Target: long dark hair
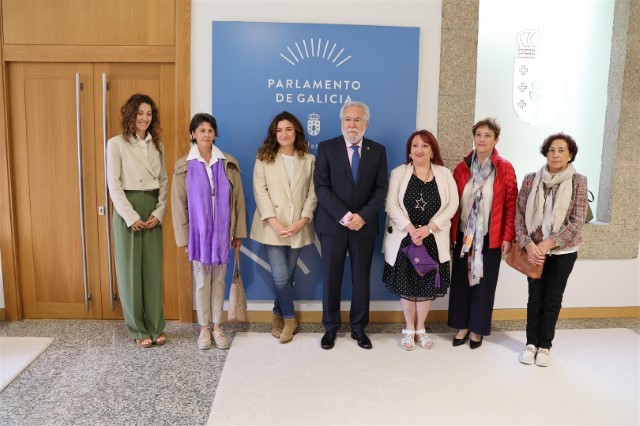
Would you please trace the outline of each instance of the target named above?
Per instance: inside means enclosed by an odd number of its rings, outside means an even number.
[[[162,152],[160,148],[160,141],[159,136],[162,130],[160,126],[160,121],[158,108],[152,98],[144,94],[134,94],[127,100],[121,108],[121,118],[122,132],[126,139],[130,137],[135,137],[136,133],[136,118],[140,105],[144,103],[151,105],[152,115],[152,120],[147,131],[151,134],[153,144],[162,157]]]
[[[283,111],[274,117],[268,129],[268,132],[263,144],[258,150],[257,159],[266,163],[273,163],[279,150],[279,146],[276,135],[278,123],[284,120],[291,122],[294,128],[296,136],[294,143],[294,149],[297,155],[301,157],[310,152],[309,146],[305,136],[303,128],[299,120],[292,114],[286,111]]]

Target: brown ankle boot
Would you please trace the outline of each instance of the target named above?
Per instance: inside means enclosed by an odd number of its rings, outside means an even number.
[[[274,313],[272,319],[272,330],[271,332],[274,337],[279,338],[280,338],[284,328],[284,320],[282,316]]]
[[[280,343],[288,343],[293,339],[293,335],[297,333],[297,327],[298,325],[295,318],[290,318],[284,319],[284,328],[280,337]]]

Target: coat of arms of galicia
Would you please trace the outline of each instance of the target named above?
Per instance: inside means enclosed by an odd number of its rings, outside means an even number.
[[[320,115],[316,113],[312,113],[308,115],[307,130],[310,136],[316,136],[319,134],[320,130]]]
[[[542,48],[542,28],[519,31],[516,38],[517,44],[517,53],[514,60],[512,100],[514,110],[520,119],[529,124],[538,125],[547,123],[557,116],[562,105],[563,89],[559,70],[554,66],[553,74],[547,65],[548,59]]]

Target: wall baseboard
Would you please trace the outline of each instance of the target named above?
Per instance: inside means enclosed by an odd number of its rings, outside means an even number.
[[[630,306],[628,307],[620,307],[562,308],[559,319],[584,319],[607,318],[640,318],[640,306]],[[398,311],[370,311],[370,323],[400,323],[404,322],[404,317],[402,312]],[[495,309],[493,313],[493,321],[512,320],[526,320],[526,309]],[[298,311],[296,314],[299,322],[306,323],[321,323],[322,319],[322,311]],[[272,311],[247,311],[247,322],[252,323],[256,323],[271,322]],[[429,313],[428,322],[447,322],[447,310],[434,310]],[[343,311],[341,314],[343,322],[348,324],[349,312]],[[193,321],[197,323],[197,313],[193,310]],[[226,321],[226,310],[223,314],[223,321]]]
[[[640,306],[630,306],[628,307],[598,307],[562,308],[559,319],[585,319],[608,318],[640,318]],[[404,323],[404,317],[401,311],[370,311],[370,323]],[[493,316],[493,321],[512,320],[526,320],[526,309],[494,309]],[[308,323],[322,323],[322,311],[297,311],[297,318],[299,322]],[[271,323],[272,311],[247,311],[248,323]],[[428,322],[447,322],[447,310],[434,310],[429,313]],[[6,308],[0,308],[0,321],[6,320]],[[343,311],[341,315],[344,323],[348,323],[349,311]],[[193,310],[193,322],[197,324],[197,312]],[[227,313],[226,310],[223,314],[223,321],[227,321]]]

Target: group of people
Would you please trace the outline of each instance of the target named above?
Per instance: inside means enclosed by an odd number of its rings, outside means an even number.
[[[547,366],[565,286],[576,259],[587,208],[587,179],[576,172],[572,164],[579,150],[573,137],[562,133],[550,135],[539,150],[547,161],[538,171],[525,177],[519,193],[514,167],[496,151],[501,126],[491,117],[478,122],[472,127],[473,149],[451,172],[443,163],[438,142],[431,132],[422,129],[411,134],[406,143],[406,162],[392,170],[388,178],[386,147],[364,136],[370,120],[369,106],[359,101],[345,103],[340,110],[342,135],[318,144],[317,158],[311,153],[300,121],[286,110],[272,119],[254,165],[253,184],[256,207],[249,237],[266,247],[275,294],[271,332],[282,343],[290,342],[298,330],[293,301],[294,274],[301,248],[313,243],[317,232],[322,252],[323,286],[322,349],[333,349],[341,323],[340,301],[346,255],[351,265],[352,298],[349,319],[351,337],[363,349],[373,348],[366,331],[369,319],[370,273],[381,208],[387,212],[383,243],[385,261],[383,279],[388,290],[400,299],[405,321],[400,344],[403,349],[432,348],[433,341],[426,332],[425,322],[434,300],[450,292],[448,325],[457,331],[451,344],[476,349],[491,332],[491,320],[501,258],[510,251],[513,243],[526,250],[530,263],[544,266],[541,279],[528,279],[526,346],[518,359],[523,363]],[[158,110],[151,97],[135,94],[122,106],[122,134],[109,140],[107,154],[109,191],[114,205],[114,235],[118,284],[127,330],[138,345],[145,348],[166,343],[162,305],[162,221],[167,199],[167,175],[164,167]],[[198,348],[229,348],[229,342],[221,326],[226,270],[232,248],[238,257],[242,239],[247,237],[245,201],[238,160],[217,148],[218,125],[212,115],[198,112],[190,122],[191,151],[175,163],[171,194],[176,245],[183,247],[192,263],[199,326]]]

